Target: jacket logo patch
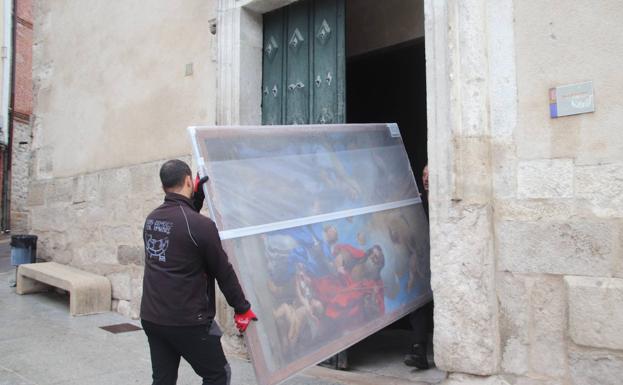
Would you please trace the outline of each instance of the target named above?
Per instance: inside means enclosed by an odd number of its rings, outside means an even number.
[[[151,234],[147,234],[146,250],[148,254],[150,259],[155,259],[156,258],[161,262],[166,262],[166,251],[169,245],[169,241],[168,237],[161,239],[154,239]]]
[[[158,232],[166,234],[170,234],[173,224],[173,222],[161,220],[158,220],[148,219],[145,224],[145,230],[150,231]]]

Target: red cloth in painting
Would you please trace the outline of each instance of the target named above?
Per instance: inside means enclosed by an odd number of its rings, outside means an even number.
[[[348,244],[336,244],[333,249],[333,255],[336,256],[341,252],[346,252],[350,254],[350,256],[356,259],[362,259],[366,255],[365,251]]]
[[[339,277],[329,276],[313,279],[312,284],[319,300],[325,305],[325,315],[334,319],[346,317],[348,318],[357,317],[363,313],[363,300],[366,295],[373,295],[376,303],[381,314],[384,314],[384,305],[383,282],[380,280],[371,280],[353,281],[349,274],[344,274]]]

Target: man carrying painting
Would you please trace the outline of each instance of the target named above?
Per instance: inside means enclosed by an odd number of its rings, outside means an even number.
[[[229,304],[234,308],[236,325],[241,333],[256,318],[242,290],[237,277],[222,247],[217,229],[213,221],[197,212],[200,208],[192,200],[194,187],[189,166],[180,160],[172,160],[163,164],[160,170],[160,177],[165,195],[164,203],[150,213],[144,224],[145,264],[141,310],[141,320],[150,348],[154,385],[176,385],[180,357],[184,358],[203,379],[203,384],[226,385],[230,383],[230,370],[220,342],[221,332],[215,320],[215,279]]]

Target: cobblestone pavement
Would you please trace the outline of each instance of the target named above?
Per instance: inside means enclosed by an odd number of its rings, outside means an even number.
[[[100,326],[129,322],[139,324],[115,313],[109,313],[80,317],[70,317],[68,310],[68,297],[54,292],[21,296],[16,295],[8,283],[14,276],[14,271],[10,270],[0,273],[0,385],[100,385],[149,384],[151,377],[150,361],[146,338],[142,331],[114,334],[101,330]],[[396,358],[388,362],[373,355],[354,355],[356,369],[349,372],[340,372],[318,367],[314,367],[287,381],[287,385],[385,384],[396,385],[436,383],[442,381],[446,374],[436,370],[416,373],[405,367]],[[239,385],[256,384],[252,366],[248,361],[229,356],[233,374],[232,384]],[[200,380],[187,363],[182,360],[178,384],[198,384]],[[387,353],[379,349],[380,358]]]

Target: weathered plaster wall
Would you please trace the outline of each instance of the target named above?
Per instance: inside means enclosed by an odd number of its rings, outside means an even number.
[[[147,8],[145,2],[136,0],[116,2],[88,2],[76,0],[50,1],[40,0],[35,2],[36,26],[36,39],[34,48],[37,98],[35,128],[36,166],[39,177],[64,177],[188,154],[189,146],[185,128],[191,124],[214,123],[215,84],[215,66],[212,55],[213,36],[210,32],[209,20],[215,17],[215,1],[195,0],[180,2],[161,0],[150,2]],[[193,67],[193,75],[186,75],[186,66],[191,62]]]
[[[31,231],[39,236],[38,256],[64,263],[107,276],[112,282],[113,309],[132,317],[138,317],[142,286],[143,259],[142,228],[146,215],[160,203],[163,197],[158,176],[159,167],[164,160],[174,157],[190,162],[191,147],[185,127],[192,124],[214,124],[215,106],[215,37],[210,31],[210,20],[216,17],[215,1],[196,0],[181,2],[159,0],[148,3],[134,0],[118,2],[87,2],[76,0],[51,1],[39,0],[35,2],[34,84],[35,100],[33,121],[34,147],[28,196]],[[192,74],[186,75],[187,63],[192,63]]]
[[[346,46],[348,56],[353,56],[423,37],[424,33],[424,13],[423,0],[386,0],[382,1],[374,0],[346,0]]]

